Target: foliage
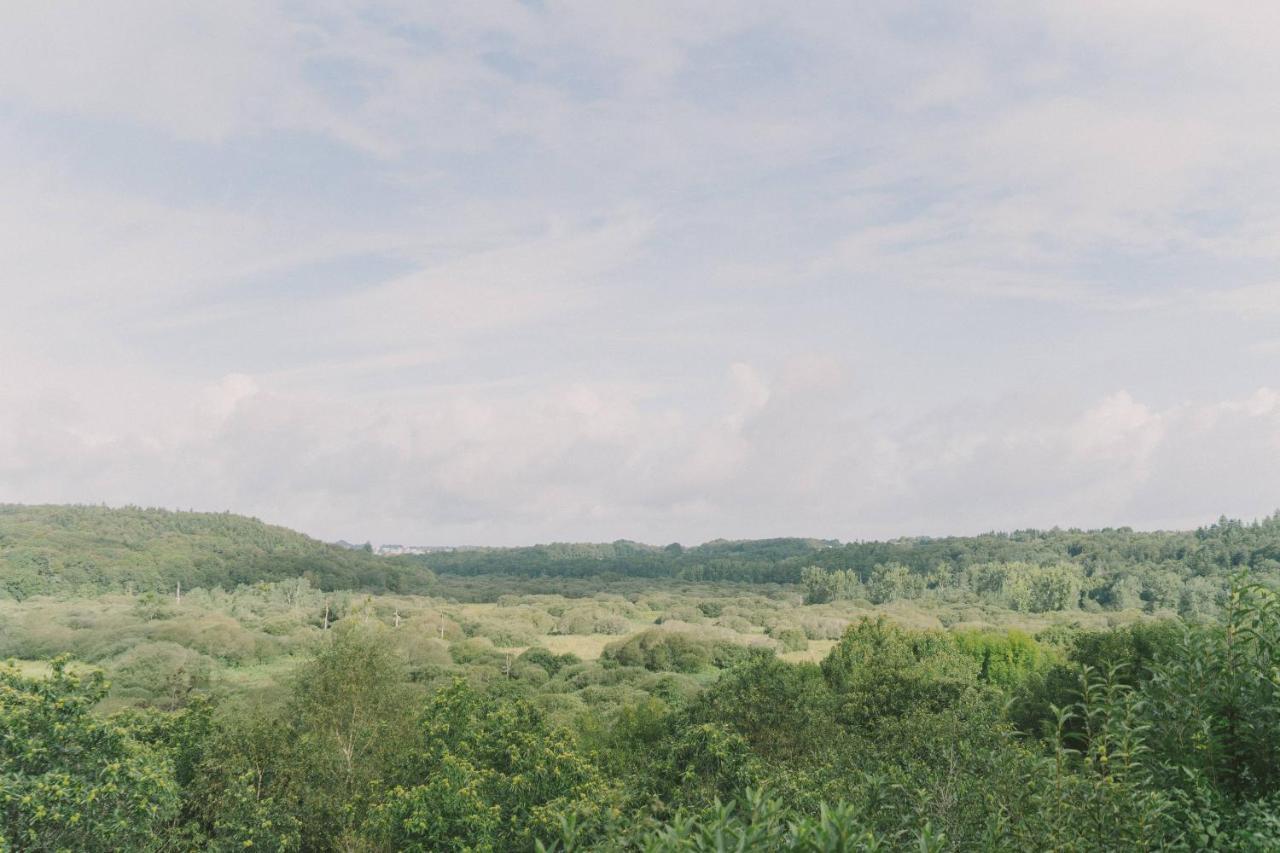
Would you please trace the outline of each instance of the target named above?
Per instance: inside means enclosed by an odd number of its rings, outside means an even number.
[[[801,570],[800,582],[805,591],[805,604],[820,604],[853,597],[861,588],[860,580],[856,573],[839,570],[829,571],[817,566],[808,566]]]
[[[791,539],[710,542],[694,547],[655,547],[625,541],[603,544],[556,544],[512,549],[472,548],[414,558],[439,574],[472,577],[491,575],[527,578],[675,578],[699,581],[727,580],[754,583],[801,584],[808,603],[817,604],[864,595],[875,603],[938,596],[973,594],[1012,609],[1035,613],[1095,606],[1111,610],[1177,611],[1184,616],[1213,615],[1226,596],[1233,573],[1246,568],[1256,578],[1280,583],[1280,512],[1250,524],[1225,518],[1194,531],[1142,532],[1126,528],[1095,530],[1026,530],[969,537],[907,538],[883,542],[837,542],[829,540]]]
[[[289,794],[298,800],[305,844],[310,848],[324,839],[353,834],[388,768],[400,760],[415,713],[414,693],[405,683],[402,664],[382,635],[388,629],[375,630],[358,623],[340,626],[312,661],[295,673],[293,693],[284,713],[292,737],[288,746]]]
[[[82,677],[67,670],[64,660],[57,660],[48,678],[30,679],[9,668],[0,668],[0,848],[6,843],[17,849],[104,851],[145,848],[158,830],[178,809],[178,790],[171,765],[164,755],[134,740],[120,727],[95,716],[91,710],[107,690],[100,674]]]
[[[850,629],[822,663],[822,670],[828,683],[841,701],[840,717],[852,725],[869,726],[886,717],[900,714],[903,708],[933,711],[941,711],[958,704],[978,688],[978,667],[970,656],[964,654],[950,635],[940,632],[909,632],[881,618],[865,620]]]
[[[460,680],[433,696],[425,709],[417,740],[403,772],[412,782],[396,786],[373,813],[374,832],[381,841],[396,850],[488,850],[531,849],[535,838],[549,836],[559,825],[559,817],[572,815],[586,826],[600,824],[618,796],[587,757],[578,751],[567,733],[550,728],[535,707],[518,698],[500,699],[479,694]]]
[[[747,652],[739,644],[696,633],[677,630],[651,629],[605,647],[602,656],[603,660],[625,666],[642,667],[652,671],[699,672],[714,666],[727,667],[743,658]]]
[[[1276,593],[1277,518],[1249,526],[1226,521],[1192,534],[1056,531],[876,544],[782,540],[654,549],[629,543],[433,554],[432,598],[362,583],[333,591],[289,561],[289,542],[254,522],[142,511],[5,507],[0,514],[0,555],[7,589],[93,592],[94,598],[34,596],[0,601],[0,653],[27,658],[0,671],[0,848],[47,850],[921,850],[1280,849],[1280,606]],[[230,575],[266,568],[242,583],[183,586],[182,598],[140,584],[140,577],[172,578],[196,564]],[[269,556],[237,567],[204,557],[241,533]],[[125,542],[136,556],[95,575],[86,568]],[[380,566],[426,578],[419,564],[377,561]],[[43,662],[67,651],[79,662]],[[54,568],[42,575],[33,548]],[[156,554],[191,556],[159,565]]]
[[[428,591],[433,583],[431,573],[404,561],[379,558],[363,550],[330,546],[289,530],[228,513],[173,512],[155,509],[80,506],[29,506],[0,504],[0,595],[20,600],[39,595],[117,591],[173,593],[179,588],[234,588],[237,584],[305,577],[321,589],[363,589],[383,591]]]

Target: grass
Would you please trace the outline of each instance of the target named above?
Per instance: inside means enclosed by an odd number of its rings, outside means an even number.
[[[296,657],[281,657],[268,662],[236,667],[226,667],[218,669],[215,673],[215,683],[233,692],[262,690],[277,686],[287,680],[288,674],[304,659]]]
[[[571,653],[584,660],[595,660],[600,657],[606,645],[624,638],[616,635],[594,635],[549,635],[541,638],[539,644],[555,654]]]
[[[47,676],[51,671],[49,661],[35,660],[11,659],[3,662],[3,664],[13,667],[22,675],[30,677],[38,677]]]
[[[819,663],[836,644],[837,640],[810,640],[806,650],[782,653],[778,657],[791,663],[808,662]]]

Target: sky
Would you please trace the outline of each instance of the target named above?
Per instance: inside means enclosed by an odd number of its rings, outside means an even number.
[[[246,513],[330,540],[495,545],[627,538],[658,543],[795,535],[849,540],[1035,527],[1183,528],[1280,508],[1280,6],[1246,2],[648,2],[131,2],[71,4],[18,0],[0,5],[0,501],[127,504]]]

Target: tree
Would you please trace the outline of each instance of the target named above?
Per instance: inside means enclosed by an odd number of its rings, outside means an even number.
[[[412,689],[405,682],[403,667],[387,635],[390,631],[376,622],[368,626],[344,622],[330,632],[330,642],[296,673],[292,698],[286,709],[286,718],[292,730],[289,759],[293,766],[287,776],[299,803],[305,844],[309,848],[355,837],[378,782],[400,761],[410,742],[416,709]]]
[[[851,597],[860,585],[856,573],[842,570],[829,571],[816,566],[810,566],[801,570],[801,582],[805,589],[805,604],[820,604]]]
[[[813,664],[790,665],[765,651],[755,651],[749,660],[728,671],[696,700],[688,714],[696,722],[725,724],[744,738],[756,753],[767,759],[810,757],[824,753],[834,743],[837,733],[833,718],[834,697],[817,666]]]
[[[531,849],[536,839],[555,836],[562,816],[590,825],[606,818],[617,801],[617,793],[586,755],[579,752],[568,733],[550,727],[536,707],[519,698],[482,695],[460,680],[431,697],[418,728],[418,740],[408,757],[405,782],[392,789],[385,801],[375,808],[372,819],[374,833],[381,842],[396,850],[488,850]]]
[[[297,760],[294,735],[287,720],[271,709],[255,705],[224,712],[210,732],[206,730],[197,747],[202,755],[185,788],[189,807],[203,835],[203,848],[214,851],[271,850],[283,853],[301,848],[303,823],[299,816],[300,788],[307,778],[299,771],[307,765]]]
[[[937,631],[915,632],[906,630],[880,617],[874,620],[866,619],[850,627],[820,666],[828,683],[840,698],[840,715],[845,722],[856,727],[875,726],[882,718],[899,716],[906,712],[935,712],[957,704],[978,687],[978,663],[960,650],[951,636]]]
[[[172,766],[163,754],[132,739],[124,728],[94,716],[92,709],[106,694],[107,686],[99,672],[83,678],[69,671],[61,658],[47,678],[28,678],[10,668],[0,667],[0,849],[107,851],[142,849],[178,810],[178,791]]]
[[[878,565],[874,568],[868,586],[868,597],[871,602],[877,604],[885,603],[902,598],[918,598],[924,590],[925,580],[924,576],[913,575],[907,567],[897,563]]]

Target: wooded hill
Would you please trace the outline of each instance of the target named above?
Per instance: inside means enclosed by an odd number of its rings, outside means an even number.
[[[295,531],[231,513],[176,512],[156,509],[50,505],[32,506],[0,504],[0,597],[22,599],[35,595],[121,591],[173,591],[178,583],[188,590],[195,587],[232,589],[239,585],[304,577],[320,589],[421,592],[429,587],[432,575],[422,567],[320,542]]]

